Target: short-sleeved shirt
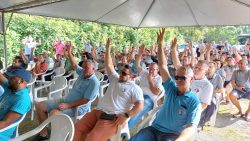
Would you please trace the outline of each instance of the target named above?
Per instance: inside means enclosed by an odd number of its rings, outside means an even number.
[[[4,89],[5,90],[2,96],[0,96],[0,121],[3,120],[6,115],[11,111],[15,112],[21,115],[21,116],[25,114],[30,110],[31,106],[31,102],[28,88],[25,88],[16,92],[12,92],[8,87],[8,80],[6,80],[2,85],[2,86]],[[15,131],[16,127],[14,127],[12,128],[0,133],[0,140],[7,140],[13,136]]]
[[[217,70],[216,73],[220,75],[223,80],[227,79],[226,78],[226,73],[223,68],[221,68]]]
[[[68,95],[64,98],[64,102],[68,103],[83,99],[88,99],[89,101],[88,106],[92,105],[91,104],[91,100],[92,102],[96,97],[99,92],[99,89],[100,83],[95,74],[94,74],[88,78],[84,78],[83,74],[82,69],[79,65],[76,70],[76,71],[79,76],[75,83],[74,83],[73,87],[70,91]]]
[[[223,87],[223,81],[220,75],[215,73],[213,76],[214,77],[209,78],[208,76],[208,79],[213,86],[214,89],[222,89]]]
[[[206,77],[200,80],[193,80],[191,83],[191,89],[197,96],[201,102],[206,104],[209,105],[211,104],[211,102],[213,94],[213,85],[208,81]]]
[[[119,74],[118,76],[117,72],[113,72],[109,77],[110,83],[105,94],[104,93],[103,99],[102,97],[98,103],[97,108],[97,109],[107,113],[110,114],[119,114],[124,113],[130,110],[137,101],[143,101],[143,93],[141,89],[138,85],[131,81],[120,83],[119,80]]]
[[[225,81],[230,81],[232,77],[233,73],[237,68],[236,66],[225,66],[224,68],[223,66],[224,72],[225,70],[226,76]]]
[[[45,61],[40,64],[40,68],[42,71],[42,73],[47,71],[48,69],[48,63]],[[40,74],[39,73],[37,69],[38,65],[37,67],[37,63],[34,68],[36,74]]]
[[[244,71],[239,70],[235,70],[233,73],[231,80],[235,80],[237,86],[248,88],[250,88],[250,70]]]
[[[54,47],[56,50],[56,54],[59,54],[63,56],[64,54],[64,44],[60,43],[57,43]]]
[[[92,47],[89,43],[89,45],[85,43],[84,45],[85,47],[85,51],[91,53],[92,49]]]
[[[147,70],[142,70],[139,75],[141,76],[140,85],[141,89],[143,90],[143,94],[150,96],[150,98],[154,101],[157,97],[158,96],[154,94],[150,89],[150,85],[149,85],[147,77],[149,73]],[[162,83],[162,79],[160,75],[157,74],[154,78],[153,76],[153,82],[158,89],[160,89],[161,92],[163,89]]]
[[[167,133],[171,133],[179,135],[184,130],[186,125],[192,125],[197,126],[199,122],[201,113],[201,105],[199,100],[196,96],[192,91],[190,91],[182,95],[178,95],[178,91],[176,83],[170,78],[163,84],[165,91],[165,93],[167,98],[164,100],[163,105],[157,114],[155,119],[152,124],[153,127],[162,132]]]
[[[25,55],[31,55],[31,49],[37,46],[38,43],[34,42],[28,42],[30,43],[25,43],[24,48],[25,46]]]

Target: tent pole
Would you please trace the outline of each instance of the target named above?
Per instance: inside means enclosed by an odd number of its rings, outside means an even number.
[[[8,22],[6,26],[6,31],[5,29],[6,33],[8,29],[13,16],[13,12],[12,12]]]
[[[3,11],[2,14],[2,23],[3,37],[3,42],[4,56],[5,61],[4,68],[8,68],[7,67],[8,60],[7,62],[8,59],[7,57],[7,53],[6,38],[6,33],[4,21],[5,20],[4,17],[5,13]]]

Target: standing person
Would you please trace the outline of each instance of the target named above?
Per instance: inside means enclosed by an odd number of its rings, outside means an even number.
[[[190,89],[190,84],[192,76],[192,70],[189,68],[179,67],[176,72],[175,81],[170,77],[167,66],[167,62],[164,53],[163,46],[162,48],[165,30],[163,27],[158,34],[157,40],[158,46],[158,59],[160,72],[163,80],[163,86],[165,90],[165,94],[167,98],[164,100],[163,105],[156,116],[155,120],[153,121],[152,126],[147,127],[141,130],[134,136],[129,140],[132,141],[184,141],[192,139],[196,131],[197,126],[199,122],[201,111],[201,105],[198,98],[196,96]]]
[[[84,34],[83,32],[82,37],[82,38],[84,45],[85,50],[84,48],[85,52],[91,53],[92,49],[91,41],[90,40],[86,40]]]
[[[33,39],[31,35],[27,38],[22,40],[22,44],[24,45],[25,49],[25,54],[26,56],[29,60],[30,62],[32,60],[31,55],[32,51],[31,53],[32,48],[34,48],[39,45],[41,45],[41,38],[38,39],[38,42],[33,41]]]
[[[159,69],[157,64],[155,63],[154,62],[149,65],[149,71],[142,68],[140,65],[142,53],[143,53],[145,49],[145,45],[142,45],[140,48],[139,53],[136,59],[136,67],[138,71],[140,78],[141,78],[140,83],[140,87],[141,87],[143,91],[144,103],[144,107],[142,111],[135,116],[129,120],[129,129],[130,129],[134,128],[141,118],[147,113],[151,110],[152,110],[154,106],[154,102],[159,95],[160,95],[163,90],[162,83],[162,79],[160,75],[158,73]]]
[[[61,40],[60,38],[59,40],[55,41],[53,47],[54,45],[55,51],[56,49],[56,54],[60,54],[63,58],[64,54],[64,45],[62,41]]]
[[[124,126],[129,118],[137,114],[143,107],[143,97],[142,90],[135,83],[130,81],[130,72],[131,70],[128,65],[124,66],[120,75],[115,71],[112,59],[110,53],[110,39],[108,39],[106,46],[106,55],[105,60],[106,68],[109,78],[110,83],[105,94],[103,98],[99,99],[98,103],[97,108],[90,112],[85,115],[81,120],[76,123],[74,141],[104,141],[108,140],[111,136],[115,135],[118,129],[118,125],[124,127]]]

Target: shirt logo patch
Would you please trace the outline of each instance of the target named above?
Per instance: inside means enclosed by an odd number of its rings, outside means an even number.
[[[181,107],[178,111],[179,116],[180,115],[183,115],[184,111]]]
[[[197,93],[199,92],[199,89],[194,89],[194,92]]]

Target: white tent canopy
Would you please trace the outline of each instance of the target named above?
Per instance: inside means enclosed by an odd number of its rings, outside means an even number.
[[[56,0],[53,1],[49,0],[8,0],[10,1],[0,0],[0,7],[5,11],[14,11],[34,15],[39,15],[53,17],[57,17],[105,23],[135,27],[155,27],[178,26],[182,26],[225,25],[250,25],[250,0]]]
[[[4,25],[4,13],[9,12],[16,12],[35,15],[73,19],[103,23],[107,23],[135,27],[156,27],[179,26],[201,26],[224,25],[250,25],[250,0],[0,0],[0,33],[4,34],[3,38],[5,62],[5,67],[7,64],[6,39],[6,25]]]

